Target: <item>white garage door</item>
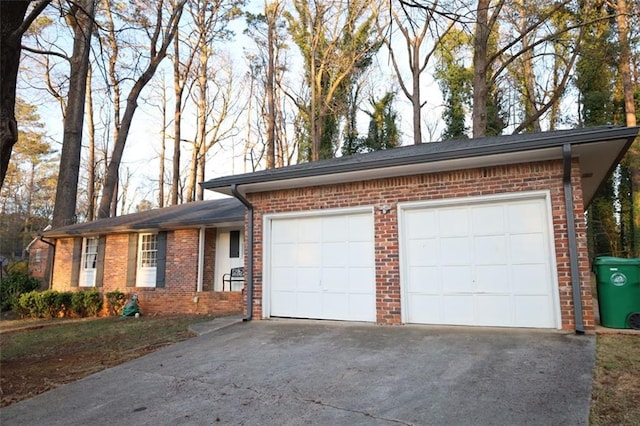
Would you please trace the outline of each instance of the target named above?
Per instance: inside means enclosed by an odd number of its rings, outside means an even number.
[[[402,210],[402,253],[404,312],[404,321],[412,323],[550,328],[556,328],[556,285],[552,267],[548,209],[545,199],[518,200],[427,206],[408,206]]]
[[[267,313],[271,316],[361,321],[375,321],[375,275],[373,233],[373,220],[371,211],[318,216],[271,218],[264,224],[270,228],[267,262],[267,278],[265,282],[269,296]]]

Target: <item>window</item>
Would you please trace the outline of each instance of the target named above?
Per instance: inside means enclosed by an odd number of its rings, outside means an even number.
[[[229,246],[230,248],[229,253],[229,257],[232,258],[239,258],[240,256],[240,231],[236,230],[234,231],[230,231],[230,239]]]
[[[157,264],[157,234],[140,234],[140,246],[139,250],[140,268],[156,268]]]
[[[83,253],[82,267],[85,269],[94,269],[96,268],[98,249],[98,238],[86,238],[85,241],[85,249]]]
[[[34,254],[34,263],[40,263],[42,260],[42,251],[40,248],[36,248]]]

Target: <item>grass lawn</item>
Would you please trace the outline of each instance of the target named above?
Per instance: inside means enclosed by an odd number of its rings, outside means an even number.
[[[604,334],[597,337],[596,363],[593,384],[590,420],[591,425],[640,425],[640,335],[631,335]]]
[[[188,329],[189,324],[214,319],[207,316],[168,316],[166,317],[147,317],[133,318],[111,317],[76,320],[36,320],[14,321],[5,320],[0,323],[1,340],[0,363],[0,407],[28,398],[99,371],[141,356],[167,345],[192,337]]]

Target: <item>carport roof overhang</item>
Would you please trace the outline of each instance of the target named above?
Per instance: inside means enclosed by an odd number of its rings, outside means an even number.
[[[203,188],[230,195],[235,185],[243,194],[360,181],[383,178],[531,162],[563,159],[563,146],[570,143],[573,157],[580,159],[584,202],[585,208],[590,202],[598,188],[616,166],[637,135],[640,127],[599,127],[453,141],[428,143],[314,162],[244,174],[218,178],[202,183]]]

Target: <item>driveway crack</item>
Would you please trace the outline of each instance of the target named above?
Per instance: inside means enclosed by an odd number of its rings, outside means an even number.
[[[333,408],[339,410],[346,411],[363,415],[370,418],[378,420],[386,421],[407,426],[413,426],[413,424],[402,421],[397,419],[393,419],[377,416],[369,412],[342,407],[321,401],[312,399],[304,399],[303,397],[303,401],[327,407]]]

